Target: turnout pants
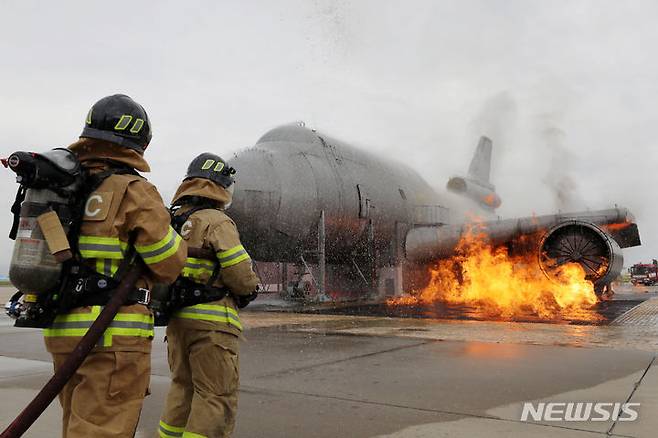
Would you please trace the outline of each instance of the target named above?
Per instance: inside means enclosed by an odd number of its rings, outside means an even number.
[[[121,438],[133,436],[140,416],[143,400],[147,393],[150,379],[150,353],[113,351],[109,352],[91,352],[58,396],[63,410],[63,421],[62,438]],[[67,354],[54,353],[53,356],[55,371],[66,361]]]
[[[237,406],[239,379],[238,336],[220,331],[202,330],[179,327],[173,319],[167,328],[168,356],[172,380],[163,415],[159,427],[159,437],[170,438],[184,437],[195,438],[218,438],[229,437],[234,429]]]

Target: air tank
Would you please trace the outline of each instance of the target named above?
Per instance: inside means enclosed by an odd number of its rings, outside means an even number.
[[[41,154],[26,152],[16,152],[3,162],[17,174],[17,181],[21,186],[17,195],[16,206],[21,200],[21,196],[24,192],[17,223],[12,231],[15,235],[15,243],[9,269],[9,278],[13,285],[26,295],[33,296],[52,290],[59,282],[63,266],[61,261],[71,256],[70,248],[67,238],[68,229],[73,217],[71,206],[72,198],[80,186],[80,166],[76,158],[69,150],[58,148]],[[41,226],[45,226],[47,239]]]
[[[18,229],[9,270],[9,277],[12,284],[19,290],[26,294],[37,294],[50,290],[58,284],[61,275],[62,265],[51,253],[40,226],[37,221],[37,217],[53,208],[62,213],[67,210],[66,199],[47,189],[28,189],[21,209]],[[64,230],[68,233],[68,227],[64,225]]]

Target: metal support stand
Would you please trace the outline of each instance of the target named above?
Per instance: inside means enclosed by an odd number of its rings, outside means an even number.
[[[305,273],[309,274],[314,284],[319,288],[318,282],[313,274],[312,270],[302,255],[300,258],[300,260],[302,263],[305,269]],[[303,274],[298,277],[303,278]]]
[[[370,292],[377,290],[377,273],[376,254],[374,236],[374,230],[373,221],[369,219],[368,224],[367,234],[368,244],[368,256],[370,275]]]
[[[252,265],[255,272],[258,277],[261,281],[261,285],[263,289],[263,293],[267,293],[270,292],[269,288],[269,284],[266,280],[261,274],[258,263],[255,261]]]
[[[370,287],[370,283],[366,278],[363,273],[354,259],[355,258],[351,258],[352,263],[357,273],[363,281],[366,288],[368,288]]]
[[[319,267],[318,295],[321,300],[326,298],[326,268],[325,237],[325,213],[322,209],[320,216],[318,227],[318,269]]]

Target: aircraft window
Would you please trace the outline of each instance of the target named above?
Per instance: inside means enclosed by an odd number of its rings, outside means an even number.
[[[399,188],[399,192],[401,197],[403,200],[407,200],[406,194],[405,193],[403,189]]]

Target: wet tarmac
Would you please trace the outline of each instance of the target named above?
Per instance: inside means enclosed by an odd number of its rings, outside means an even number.
[[[509,317],[501,316],[476,306],[450,303],[445,302],[406,304],[369,303],[350,303],[336,304],[330,303],[319,305],[291,308],[294,312],[317,314],[363,316],[424,319],[456,320],[493,321],[585,325],[607,325],[611,323],[617,318],[649,299],[658,296],[658,291],[656,287],[646,288],[639,288],[623,285],[611,300],[601,301],[591,308],[561,313],[552,317],[543,317],[529,311],[521,312]],[[277,306],[270,306],[269,309],[280,310]]]
[[[546,318],[529,312],[506,318],[493,314],[489,314],[474,306],[460,305],[440,302],[436,303],[411,305],[403,304],[390,305],[386,304],[362,304],[351,306],[329,307],[324,308],[318,307],[301,311],[309,313],[362,316],[376,316],[398,318],[410,318],[488,321],[502,321],[559,324],[594,325],[607,325],[620,316],[643,302],[645,300],[636,300],[618,299],[598,303],[594,308],[560,315],[556,317]]]
[[[654,437],[658,426],[658,362],[658,297],[650,292],[639,304],[606,325],[544,324],[477,320],[319,314],[249,310],[242,313],[246,341],[241,344],[241,375],[240,408],[235,437],[389,437],[393,438],[446,437]],[[13,328],[10,319],[0,316],[0,426],[8,423],[51,375],[52,367],[39,330]],[[638,421],[523,422],[519,419],[523,403],[530,401],[555,402],[588,401],[641,403]],[[153,437],[169,383],[163,330],[159,328],[153,344],[151,394],[146,400],[136,437]],[[58,437],[60,409],[55,402],[29,431],[28,437]]]

